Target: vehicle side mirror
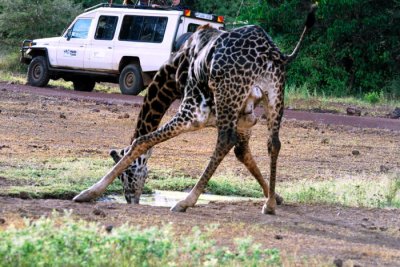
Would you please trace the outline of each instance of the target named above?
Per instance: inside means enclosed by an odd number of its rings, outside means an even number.
[[[71,38],[72,36],[72,29],[68,29],[67,32],[66,37],[68,42]]]

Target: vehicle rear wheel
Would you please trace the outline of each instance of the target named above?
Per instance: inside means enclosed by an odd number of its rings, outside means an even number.
[[[82,91],[89,92],[93,91],[95,85],[95,81],[93,79],[87,78],[81,78],[79,79],[77,78],[73,80],[73,82],[74,90],[78,91]]]
[[[119,78],[119,83],[122,94],[131,95],[137,95],[144,89],[143,80],[140,69],[137,65],[133,64],[128,64],[130,65],[125,66],[122,71]]]
[[[50,75],[49,72],[46,58],[43,56],[38,56],[33,58],[29,65],[28,70],[27,77],[27,81],[29,85],[40,87],[43,87],[47,85],[50,79]]]

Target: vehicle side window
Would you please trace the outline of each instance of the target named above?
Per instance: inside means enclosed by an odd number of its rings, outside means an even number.
[[[82,39],[86,39],[88,36],[89,29],[91,24],[92,19],[78,19],[74,24],[72,27],[71,38]]]
[[[153,42],[151,43],[161,43],[163,40],[167,24],[168,18],[164,17],[135,16],[127,15],[123,19],[119,40],[126,41]]]
[[[115,31],[118,20],[118,16],[100,16],[96,30],[95,37],[96,40],[112,40],[114,36]]]
[[[190,23],[188,26],[187,32],[195,32],[200,25],[198,24]]]

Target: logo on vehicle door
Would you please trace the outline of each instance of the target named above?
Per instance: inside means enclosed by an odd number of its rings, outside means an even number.
[[[75,50],[66,49],[65,51],[64,49],[64,56],[67,57],[75,57],[77,53],[77,51]]]

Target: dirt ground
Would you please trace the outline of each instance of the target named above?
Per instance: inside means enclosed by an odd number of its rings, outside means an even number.
[[[219,203],[215,202],[189,209],[186,213],[172,213],[166,208],[141,205],[137,206],[113,203],[92,203],[78,204],[69,200],[49,199],[23,199],[0,196],[0,227],[4,228],[11,224],[21,224],[24,217],[35,218],[55,211],[72,210],[75,217],[116,226],[126,222],[144,226],[172,223],[181,233],[186,233],[194,226],[204,227],[211,224],[219,224],[214,237],[221,244],[231,244],[233,237],[251,236],[266,247],[276,247],[289,257],[294,257],[300,265],[302,257],[317,258],[315,265],[322,263],[367,266],[400,266],[400,209],[374,209],[321,205],[308,205],[288,203],[278,207],[276,216],[261,215],[262,202]],[[108,157],[109,148],[122,148],[128,144],[140,106],[141,98],[95,93],[82,93],[53,88],[40,89],[27,86],[0,83],[0,165],[13,166],[29,159],[42,160],[67,157]],[[385,129],[358,128],[340,125],[340,116],[337,123],[323,124],[313,121],[294,120],[287,116],[283,122],[281,133],[282,148],[278,168],[278,181],[321,180],[327,177],[349,179],[354,176],[373,177],[385,173],[400,173],[400,131]],[[195,177],[201,173],[211,155],[216,139],[216,132],[213,128],[183,135],[157,146],[149,163],[150,167],[170,169]],[[261,119],[254,128],[251,147],[263,173],[267,176],[268,170],[266,147],[265,122]],[[250,179],[247,172],[230,153],[218,169],[218,174],[229,173]],[[0,174],[0,189],[9,186],[10,180]],[[167,115],[173,114],[173,108]]]

